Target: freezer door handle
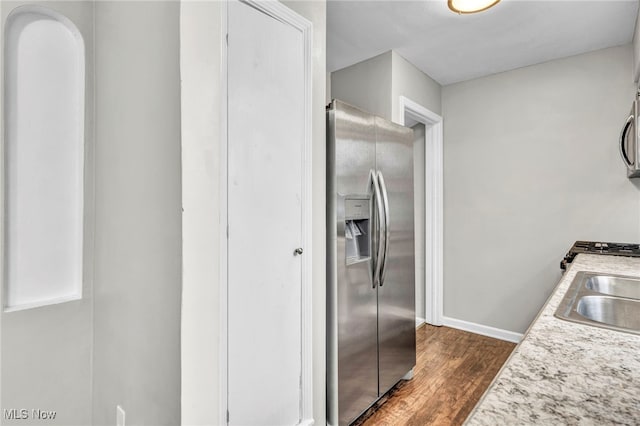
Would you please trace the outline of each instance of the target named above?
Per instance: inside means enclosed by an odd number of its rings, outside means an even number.
[[[381,189],[381,193],[383,198],[384,216],[384,234],[385,245],[384,252],[381,263],[382,265],[379,284],[381,286],[383,286],[385,278],[386,270],[386,266],[389,252],[390,240],[390,231],[389,227],[390,219],[389,204],[387,192],[386,187],[382,173],[378,170],[378,182]]]
[[[376,254],[373,279],[373,288],[375,288],[380,279],[382,264],[382,259],[384,251],[383,238],[383,230],[384,214],[383,201],[377,175],[375,171],[371,171],[371,179],[374,191],[374,199],[377,210],[377,215],[379,223]]]

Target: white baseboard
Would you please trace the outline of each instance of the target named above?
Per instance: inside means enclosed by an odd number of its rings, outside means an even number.
[[[421,325],[426,322],[425,318],[416,317],[416,328],[417,328]]]
[[[515,343],[519,343],[523,336],[523,334],[501,329],[479,324],[457,319],[449,317],[443,316],[442,321],[443,325],[449,327],[466,331],[490,337]]]

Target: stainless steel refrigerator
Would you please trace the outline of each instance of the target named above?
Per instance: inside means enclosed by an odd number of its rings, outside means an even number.
[[[413,369],[416,357],[415,322],[413,131],[362,111],[338,100],[333,100],[327,108],[327,385],[327,415],[329,425],[345,425],[351,423]]]

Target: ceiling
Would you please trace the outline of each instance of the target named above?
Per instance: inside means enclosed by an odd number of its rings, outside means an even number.
[[[594,50],[631,43],[638,9],[638,0],[503,0],[493,8],[478,14],[457,16],[447,8],[447,0],[400,1],[391,0],[379,1],[329,0],[327,7],[327,66],[329,71],[335,71],[392,49],[444,86],[449,84]]]

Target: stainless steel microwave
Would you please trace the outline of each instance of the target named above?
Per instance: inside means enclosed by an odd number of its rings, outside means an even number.
[[[637,97],[633,103],[630,113],[624,125],[620,136],[619,145],[620,153],[623,161],[627,167],[627,176],[630,178],[640,177],[640,139],[638,133],[637,122],[638,124],[639,103]]]

